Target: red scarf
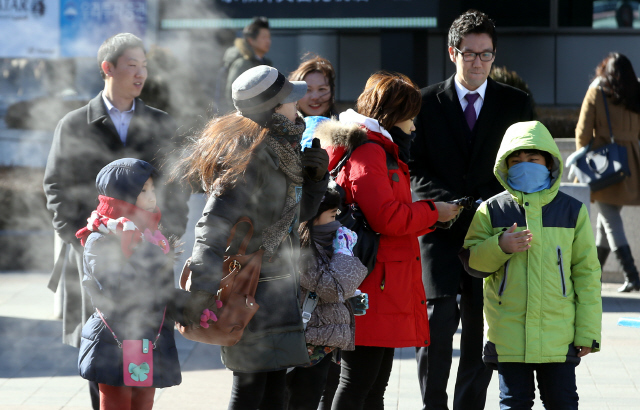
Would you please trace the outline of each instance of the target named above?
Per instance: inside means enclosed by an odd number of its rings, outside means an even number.
[[[146,211],[128,202],[100,195],[98,207],[87,220],[87,226],[77,231],[76,236],[84,246],[89,235],[93,232],[99,232],[105,234],[115,234],[120,236],[122,251],[127,258],[131,256],[136,246],[144,239],[160,247],[166,255],[169,251],[169,246],[168,242],[158,229],[158,224],[161,218],[161,213],[158,207],[152,212]]]

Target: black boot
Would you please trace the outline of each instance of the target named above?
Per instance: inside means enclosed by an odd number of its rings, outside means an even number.
[[[607,259],[610,253],[610,249],[609,247],[605,247],[597,246],[597,257],[599,261],[602,268],[603,269]]]
[[[633,290],[640,291],[640,276],[634,262],[630,247],[626,245],[617,249],[615,253],[623,268],[625,276],[625,283],[618,290],[618,292],[630,292]]]

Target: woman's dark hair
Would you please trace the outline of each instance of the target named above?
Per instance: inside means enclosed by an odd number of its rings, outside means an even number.
[[[301,242],[301,247],[304,248],[309,247],[311,242],[311,238],[313,234],[313,222],[323,213],[327,211],[339,208],[341,202],[341,198],[339,192],[335,188],[329,187],[324,195],[323,199],[315,216],[311,220],[301,223],[298,230]],[[315,251],[315,247],[312,247]]]
[[[374,73],[370,76],[361,95],[358,98],[356,104],[356,111],[360,114],[378,121],[385,129],[389,130],[398,123],[416,117],[420,111],[422,100],[420,90],[406,75],[398,73],[383,72]]]
[[[304,79],[308,74],[316,72],[322,74],[327,80],[331,93],[331,99],[329,112],[335,112],[335,78],[336,76],[335,71],[331,63],[326,59],[317,55],[304,61],[303,61],[297,69],[290,73],[288,79],[291,81],[304,81]],[[303,58],[309,58],[306,54]]]
[[[266,17],[261,16],[259,17],[254,17],[250,23],[243,28],[243,35],[245,39],[249,38],[253,39],[257,38],[261,29],[270,29],[269,22]]]
[[[199,182],[207,194],[218,196],[223,193],[225,189],[232,187],[242,176],[248,165],[254,150],[267,136],[269,129],[261,126],[256,122],[237,113],[233,113],[220,117],[214,117],[204,128],[193,142],[189,144],[185,150],[186,154],[179,162],[175,169],[173,178],[181,177],[189,183]]]
[[[497,44],[497,37],[494,22],[486,14],[476,10],[470,9],[457,18],[452,24],[449,30],[448,37],[448,46],[457,48],[459,49],[463,38],[469,34],[487,34],[492,40],[493,51],[495,51]]]
[[[606,94],[610,96],[614,104],[620,104],[629,110],[640,114],[640,86],[634,70],[630,61],[625,55],[615,52],[610,54],[596,67],[596,77],[601,79],[601,84]]]

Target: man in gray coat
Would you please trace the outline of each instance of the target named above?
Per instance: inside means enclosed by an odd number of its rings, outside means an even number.
[[[105,85],[103,90],[85,106],[69,113],[62,118],[56,128],[45,171],[44,188],[47,199],[47,207],[53,214],[53,226],[63,243],[48,286],[55,292],[61,284],[63,292],[63,343],[78,347],[82,327],[90,314],[91,304],[82,288],[83,266],[83,249],[75,235],[84,225],[97,204],[96,176],[102,167],[116,159],[130,157],[145,160],[161,171],[163,165],[172,165],[177,146],[174,136],[177,126],[167,113],[147,106],[138,98],[147,77],[146,60],[144,45],[138,37],[128,33],[120,33],[106,40],[98,51],[98,62]],[[163,214],[161,221],[165,235],[180,237],[184,233],[187,220],[189,192],[177,183],[164,184],[168,168],[156,183],[159,206]],[[96,386],[91,386],[93,408],[100,408]]]

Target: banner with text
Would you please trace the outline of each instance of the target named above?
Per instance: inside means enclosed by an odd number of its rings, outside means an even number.
[[[265,16],[271,18],[365,18],[369,17],[378,18],[409,17],[436,17],[438,13],[438,6],[439,0],[214,0],[216,9],[231,18],[250,18],[254,16]]]
[[[129,32],[143,39],[145,35],[147,26],[147,0],[62,0],[60,11],[61,36],[60,41],[61,55],[65,57],[74,57],[95,56],[100,45],[109,37],[121,32]]]
[[[0,47],[0,57],[17,58],[53,58],[58,56],[60,44],[59,0],[0,0],[0,35],[2,39]]]

